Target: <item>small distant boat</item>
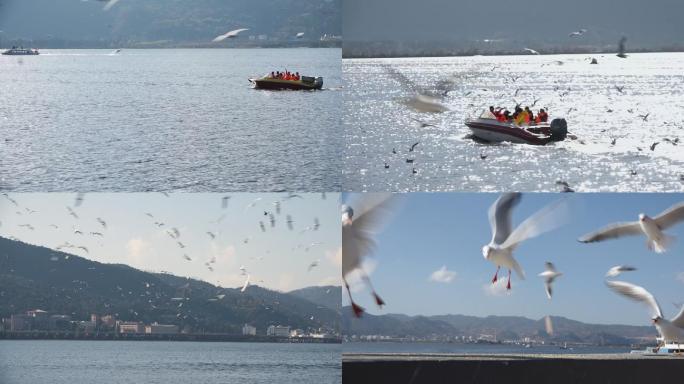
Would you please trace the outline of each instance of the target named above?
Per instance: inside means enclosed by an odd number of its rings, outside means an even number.
[[[18,48],[14,47],[10,49],[3,52],[2,51],[2,55],[38,55],[40,54],[38,50],[36,49],[26,49],[22,47]]]
[[[249,81],[253,83],[255,89],[286,90],[320,90],[323,85],[323,77],[315,77],[301,76],[301,80],[287,80],[275,78],[269,76],[265,76],[258,79],[249,79]]]
[[[526,126],[519,126],[514,123],[504,122],[499,121],[487,110],[481,114],[478,118],[465,120],[465,124],[471,130],[474,137],[483,141],[490,142],[502,142],[523,143],[535,145],[544,145],[552,142],[563,141],[567,135],[567,122],[563,119],[555,119],[550,123],[542,123]]]
[[[677,356],[684,357],[684,343],[676,342],[666,342],[660,347],[648,347],[643,350],[633,350],[629,353],[650,356]]]

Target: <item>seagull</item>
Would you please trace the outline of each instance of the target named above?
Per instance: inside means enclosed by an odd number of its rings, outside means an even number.
[[[215,42],[219,42],[224,40],[227,38],[234,38],[238,36],[241,32],[249,30],[245,28],[242,28],[238,29],[232,30],[222,35],[218,36],[211,41]]]
[[[79,218],[78,216],[72,208],[67,206],[68,207],[66,207],[68,211],[71,216],[77,219]]]
[[[620,265],[612,267],[608,270],[605,276],[608,277],[616,277],[622,273],[625,272],[631,271],[635,271],[636,269],[635,267],[624,265]]]
[[[314,219],[314,223],[313,230],[317,232],[320,227],[320,223],[318,218],[316,216]]]
[[[102,219],[98,217],[97,219],[96,219],[101,226],[105,229],[107,228],[107,226],[106,222]]]
[[[426,113],[442,113],[448,111],[449,109],[441,103],[439,98],[419,93],[415,95],[404,101],[405,104],[410,107],[419,112]]]
[[[216,235],[214,233],[210,232],[206,232],[206,233],[213,241],[216,237]]]
[[[655,217],[652,218],[642,213],[639,214],[638,221],[630,222],[621,222],[612,224],[592,233],[585,235],[577,240],[584,243],[597,242],[629,235],[633,235],[644,234],[647,238],[647,247],[657,253],[664,253],[667,249],[668,245],[673,241],[672,237],[665,234],[662,231],[676,224],[680,221],[684,220],[684,201],[672,206]]]
[[[508,278],[507,289],[511,289],[510,279],[513,268],[520,278],[525,279],[525,273],[513,256],[513,251],[521,242],[553,229],[559,225],[558,210],[566,205],[559,205],[562,200],[541,209],[521,223],[515,230],[511,230],[511,211],[520,202],[522,195],[518,193],[507,193],[500,196],[490,208],[488,214],[493,237],[488,245],[483,246],[482,253],[485,259],[495,264],[497,269],[491,283],[495,283],[498,279],[498,272],[502,266],[508,269]]]
[[[652,151],[654,151],[656,147],[659,143],[660,142],[653,142],[655,143],[651,144],[650,149]]]
[[[286,222],[289,230],[293,230],[293,220],[291,216],[292,215],[287,215],[286,218]]]
[[[120,0],[110,0],[104,5],[103,10],[105,11],[109,11],[113,6],[117,4]]]
[[[311,263],[308,267],[307,273],[308,272],[312,271],[311,270],[319,265],[319,260],[316,260],[312,262]]]
[[[570,32],[569,37],[577,37],[581,36],[588,31],[585,29],[581,29],[578,31]]]
[[[651,114],[649,113],[648,113],[644,115],[636,115],[641,118],[642,118],[643,121],[647,121],[648,117]]]
[[[304,32],[301,32],[297,33],[295,37],[298,39],[300,39],[304,37],[305,33]]]
[[[554,265],[550,262],[545,262],[545,271],[539,274],[538,276],[543,277],[545,281],[544,282],[546,294],[550,300],[552,296],[552,284],[554,280],[563,274],[556,270]]]
[[[529,48],[525,48],[523,49],[531,54],[535,55],[539,55],[540,53],[537,51]]]
[[[184,253],[183,258],[188,261],[192,261],[192,260],[186,253],[185,255]]]
[[[415,142],[417,143],[412,144],[409,149],[409,152],[413,152],[415,148],[420,142]]]
[[[266,232],[266,228],[264,223],[263,221],[259,221],[259,225],[262,232]]]
[[[386,219],[395,200],[391,194],[371,194],[363,194],[363,200],[358,201],[356,205],[356,212],[351,206],[342,205],[341,209],[342,219],[342,277],[350,299],[354,315],[359,318],[365,310],[355,303],[351,295],[349,285],[346,279],[347,275],[356,270],[360,271],[363,279],[370,289],[377,305],[381,307],[385,303],[375,291],[368,276],[362,267],[363,259],[369,256],[373,251],[376,245],[374,237]]]
[[[627,282],[617,281],[607,281],[606,285],[615,292],[633,300],[638,301],[648,306],[652,313],[652,318],[653,324],[662,338],[658,348],[668,341],[678,341],[683,339],[684,335],[682,331],[684,328],[684,306],[675,317],[669,320],[665,319],[661,309],[654,296],[644,288]]]
[[[243,286],[241,290],[241,292],[245,292],[249,284],[250,279],[250,275],[249,274],[245,275],[247,276]]]

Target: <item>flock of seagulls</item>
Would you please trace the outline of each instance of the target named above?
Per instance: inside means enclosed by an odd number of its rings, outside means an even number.
[[[497,283],[500,268],[508,269],[508,281],[506,288],[511,290],[511,272],[513,269],[522,280],[525,276],[524,270],[513,255],[515,248],[522,242],[559,227],[564,221],[568,206],[567,199],[561,199],[542,208],[513,229],[511,218],[512,211],[520,202],[522,197],[521,193],[503,193],[491,206],[488,213],[493,239],[482,250],[484,258],[498,267],[491,283]],[[353,271],[359,271],[364,281],[369,288],[378,306],[382,306],[386,303],[377,295],[363,266],[364,260],[372,255],[376,246],[374,237],[388,219],[394,208],[396,197],[378,194],[363,194],[354,206],[346,204],[342,206],[343,243],[343,280],[350,300],[354,316],[361,317],[365,310],[353,300],[347,278]],[[684,221],[684,201],[672,206],[653,218],[642,213],[638,215],[638,221],[611,224],[595,232],[582,236],[577,240],[583,243],[597,242],[632,235],[645,235],[649,250],[658,253],[666,252],[668,245],[672,238],[664,233],[664,230]],[[684,305],[674,318],[667,320],[654,297],[645,289],[630,283],[611,280],[606,280],[607,287],[621,295],[648,305],[652,312],[653,323],[664,342],[680,340],[684,337]],[[546,261],[544,269],[538,276],[543,279],[545,293],[548,299],[552,299],[554,282],[563,275],[552,262]],[[606,279],[612,279],[624,273],[636,271],[635,267],[627,265],[618,265],[609,269],[605,275]],[[546,329],[549,334],[553,334],[553,327],[550,316],[546,316]]]
[[[313,249],[318,247],[324,243],[317,241],[305,241],[309,236],[304,237],[303,234],[319,232],[321,226],[321,222],[318,217],[313,217],[309,225],[308,220],[298,222],[291,213],[283,212],[289,201],[296,199],[305,199],[302,195],[290,193],[279,196],[272,202],[266,201],[261,198],[256,198],[247,205],[241,216],[259,217],[258,211],[248,215],[248,210],[257,210],[264,207],[263,215],[269,218],[270,225],[267,229],[263,222],[259,221],[260,233],[273,230],[277,227],[277,223],[283,221],[288,231],[292,231],[292,236],[299,242],[291,251],[305,254],[308,259]],[[55,250],[81,251],[87,254],[92,254],[88,246],[79,243],[90,237],[98,240],[99,246],[104,247],[103,242],[107,236],[108,222],[103,217],[98,217],[93,220],[82,217],[77,210],[83,204],[84,194],[78,194],[72,206],[66,206],[66,214],[71,217],[74,223],[71,230],[72,237],[55,246]],[[163,230],[167,237],[178,249],[180,259],[190,262],[198,262],[203,258],[190,256],[188,250],[192,248],[178,226],[167,223],[151,212],[144,212],[140,214],[145,216],[154,228]],[[31,217],[39,215],[38,211],[25,207],[20,207],[19,202],[8,194],[3,192],[2,197],[15,208],[15,215],[28,218],[26,223],[17,224],[18,228],[30,231],[37,231],[36,224],[28,222]],[[221,236],[217,226],[224,220],[226,213],[222,213],[219,219],[210,223],[213,228],[208,228],[205,232],[209,241],[214,242]],[[301,267],[308,272],[319,266],[320,258],[313,258]],[[204,265],[210,272],[214,272],[217,257],[213,256],[204,261]],[[220,200],[221,211],[226,211],[232,196],[223,196]],[[242,290],[246,290],[250,280],[250,276],[244,266],[240,268],[241,274],[247,276]],[[53,230],[65,229],[54,223],[47,226]],[[249,260],[261,261],[264,256],[252,255]],[[245,247],[250,247],[249,237],[242,241]],[[325,199],[325,194],[321,194],[321,199]],[[284,219],[278,219],[282,215]],[[266,253],[272,252],[268,249]]]

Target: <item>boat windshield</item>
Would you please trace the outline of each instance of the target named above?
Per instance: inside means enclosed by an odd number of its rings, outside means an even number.
[[[479,117],[481,119],[492,119],[496,120],[496,117],[487,109],[483,111]]]

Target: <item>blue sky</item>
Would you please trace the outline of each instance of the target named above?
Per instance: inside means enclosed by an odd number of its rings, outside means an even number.
[[[149,271],[167,271],[176,275],[193,277],[226,287],[241,287],[245,279],[239,268],[245,265],[254,284],[284,291],[315,285],[339,284],[341,235],[338,194],[327,194],[324,200],[321,194],[301,194],[302,198],[285,199],[286,194],[172,194],[168,197],[158,193],[130,194],[87,194],[81,206],[74,208],[75,194],[17,194],[8,195],[17,202],[17,206],[4,196],[0,196],[0,236],[7,237],[13,236],[27,243],[54,248],[66,242],[88,248],[88,253],[78,249],[64,250],[70,253],[104,263],[121,263]],[[165,232],[174,226],[181,234],[179,240],[186,248],[182,248]],[[213,257],[217,259],[212,273],[203,265]],[[265,211],[275,214],[276,224],[272,229]],[[227,209],[222,209],[222,196],[231,195]],[[273,202],[281,201],[281,214],[277,216]],[[321,225],[317,231],[304,229],[314,226],[316,217]],[[292,217],[293,229],[289,230],[286,222],[288,214]],[[71,207],[77,213],[78,220],[69,214],[67,207]],[[319,265],[308,272],[308,266],[317,259]],[[101,217],[107,224],[106,230],[96,221]],[[90,235],[89,232],[102,232],[104,237]],[[213,241],[206,232],[211,232],[217,236]],[[192,261],[184,260],[183,254],[188,254]],[[259,221],[264,223],[266,231],[261,230]],[[155,226],[155,222],[166,223],[163,227]],[[83,231],[84,235],[74,234],[75,230]],[[33,226],[34,230],[27,228],[26,224]]]
[[[516,315],[537,319],[547,315],[556,315],[593,323],[649,325],[649,313],[645,308],[610,291],[604,286],[604,275],[610,267],[621,264],[633,265],[639,270],[621,275],[618,279],[644,286],[658,299],[667,317],[673,316],[677,311],[672,303],[684,303],[684,222],[666,231],[679,238],[666,254],[656,254],[646,248],[644,237],[630,237],[590,244],[578,243],[577,237],[613,222],[635,220],[641,211],[653,217],[673,204],[684,200],[684,194],[526,194],[513,213],[513,227],[544,206],[560,198],[569,198],[570,214],[564,226],[523,243],[514,254],[528,276],[523,282],[513,274],[511,294],[491,290],[491,283],[496,267],[482,257],[481,248],[492,239],[486,211],[499,195],[483,193],[414,193],[403,195],[394,215],[377,237],[377,249],[370,261],[374,264],[371,279],[377,291],[387,304],[381,311],[377,308],[366,290],[355,287],[352,293],[356,301],[372,314],[393,313],[417,314]],[[545,261],[552,261],[563,274],[555,283],[553,300],[546,299],[542,279],[536,275],[543,271]],[[444,266],[456,274],[450,284],[429,281],[430,275]],[[352,200],[356,197],[346,195],[343,199]],[[498,276],[506,278],[506,271]],[[346,293],[343,302],[348,305]]]

